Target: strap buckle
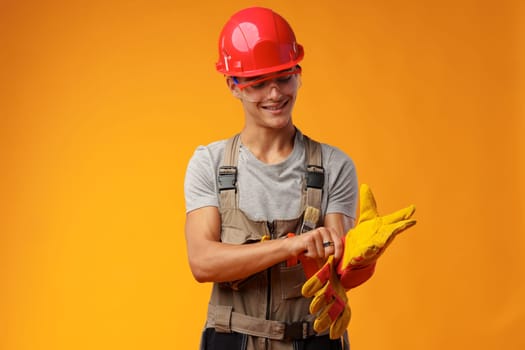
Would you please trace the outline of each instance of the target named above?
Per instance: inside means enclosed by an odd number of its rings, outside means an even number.
[[[237,167],[233,166],[220,166],[219,169],[218,181],[219,191],[236,189],[236,187]]]
[[[285,324],[284,335],[283,339],[287,341],[296,340],[303,340],[308,338],[314,334],[312,330],[311,323],[309,322],[303,321],[301,322],[296,322]]]
[[[311,188],[322,189],[324,185],[324,168],[320,166],[314,165],[307,165],[307,169],[306,180],[307,188]]]

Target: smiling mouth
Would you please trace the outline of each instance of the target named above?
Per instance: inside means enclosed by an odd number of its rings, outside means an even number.
[[[263,109],[266,109],[272,111],[277,111],[282,109],[286,106],[289,101],[290,100],[286,99],[278,104],[275,104],[262,106]]]

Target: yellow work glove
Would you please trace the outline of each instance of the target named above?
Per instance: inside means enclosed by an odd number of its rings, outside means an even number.
[[[348,232],[345,238],[345,244],[343,256],[337,267],[337,272],[340,277],[341,283],[347,290],[351,288],[355,287],[370,278],[373,273],[376,261],[391,243],[397,234],[416,224],[416,220],[410,219],[415,210],[415,206],[411,205],[388,215],[380,216],[377,211],[376,203],[373,195],[368,185],[362,184],[360,188],[360,216],[357,225]]]
[[[395,236],[415,224],[416,220],[410,219],[415,210],[413,205],[385,216],[379,216],[373,195],[369,187],[363,183],[360,189],[360,204],[361,212],[358,223],[354,228],[349,231],[345,237],[345,246],[343,256],[335,268],[334,256],[329,257],[326,263],[311,277],[303,285],[302,294],[306,297],[314,296],[310,306],[310,313],[319,313],[314,323],[315,332],[321,332],[330,327],[330,338],[336,339],[342,336],[348,325],[351,315],[346,291],[359,285],[369,279],[374,272],[376,261],[392,241]]]
[[[315,274],[306,281],[302,289],[302,294],[306,297],[310,297],[314,296],[310,304],[310,314],[317,314],[313,327],[317,333],[321,333],[330,327],[330,339],[337,339],[341,337],[347,328],[351,317],[351,313],[346,292],[341,284],[334,265],[334,256],[332,255],[327,260],[323,267]]]

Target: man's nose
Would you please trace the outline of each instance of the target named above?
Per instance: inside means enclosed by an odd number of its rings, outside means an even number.
[[[275,82],[270,83],[269,88],[269,97],[273,99],[281,97],[282,94],[278,84],[274,81]]]

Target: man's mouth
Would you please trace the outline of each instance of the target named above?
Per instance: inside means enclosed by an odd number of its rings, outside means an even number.
[[[288,99],[286,99],[278,103],[272,104],[263,105],[262,108],[272,111],[277,111],[285,107],[288,102]]]

